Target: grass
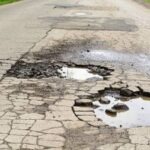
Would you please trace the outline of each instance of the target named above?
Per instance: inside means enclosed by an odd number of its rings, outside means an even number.
[[[150,3],[150,0],[144,0],[144,2],[149,3]]]
[[[15,2],[20,0],[0,0],[0,5],[2,5]]]

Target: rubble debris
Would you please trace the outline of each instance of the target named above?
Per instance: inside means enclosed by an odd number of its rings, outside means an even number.
[[[117,115],[117,111],[113,109],[107,109],[105,110],[106,114],[107,114],[111,116],[116,116]]]
[[[109,104],[110,102],[110,100],[106,97],[101,97],[99,101],[101,104]]]
[[[130,90],[126,88],[122,88],[120,91],[120,95],[130,97],[131,95],[132,97],[134,93]]]
[[[118,103],[116,104],[111,108],[118,111],[125,111],[129,110],[129,108],[126,104],[122,103]]]
[[[78,71],[77,69],[81,69],[85,72],[86,71],[85,75],[89,76],[86,78],[85,76],[84,79],[89,79],[87,78],[89,77],[100,77],[98,78],[103,79],[103,76],[109,76],[113,70],[105,67],[100,66],[86,65],[79,65],[71,63],[55,62],[45,61],[30,63],[26,62],[22,60],[19,60],[16,64],[11,67],[11,69],[7,71],[6,76],[8,76],[20,78],[38,78],[38,79],[51,77],[68,78],[66,77],[76,79],[76,77],[68,77],[66,73],[64,77],[63,68],[67,66],[71,68],[75,68]],[[78,77],[80,80],[79,76],[81,75],[78,75]],[[87,71],[85,70],[89,70]],[[78,73],[80,73],[79,71]],[[73,66],[75,67],[72,67]],[[90,76],[89,75],[90,73]]]

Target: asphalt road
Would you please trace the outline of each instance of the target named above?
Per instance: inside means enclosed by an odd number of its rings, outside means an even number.
[[[9,59],[7,58],[17,59],[23,54],[29,50],[36,43],[44,37],[45,37],[47,32],[51,29],[50,24],[52,23],[44,22],[39,18],[41,17],[45,17],[50,15],[54,16],[60,16],[64,13],[65,9],[60,11],[58,10],[54,12],[53,10],[53,6],[50,5],[54,3],[59,3],[59,1],[49,0],[24,0],[19,2],[3,6],[0,7],[0,59]]]
[[[111,43],[111,49],[119,51],[130,52],[134,52],[149,53],[150,42],[150,11],[142,6],[130,0],[118,0],[114,1],[108,0],[104,1],[100,0],[71,0],[73,1],[66,0],[62,1],[56,0],[24,0],[19,2],[3,6],[0,6],[0,59],[2,63],[8,59],[11,60],[17,60],[30,50],[40,41],[46,37],[48,33],[54,29],[58,29],[60,34],[62,30],[67,32],[76,30],[81,31],[99,31],[96,33],[110,45]]]
[[[69,9],[53,9],[53,4],[71,4],[86,5],[90,6],[94,5],[99,6],[103,5],[107,5],[113,3],[115,3],[111,5],[117,6],[120,9],[125,12],[128,17],[128,13],[129,14],[131,15],[129,16],[134,18],[135,21],[137,18],[139,23],[143,22],[148,24],[149,26],[149,18],[148,10],[143,9],[143,7],[138,6],[140,5],[134,5],[137,7],[134,7],[133,3],[128,0],[128,1],[123,0],[119,1],[112,2],[109,4],[109,0],[105,1],[106,2],[98,1],[91,1],[83,0],[78,2],[77,0],[70,1],[66,1],[50,0],[24,0],[19,2],[8,5],[2,6],[0,8],[0,59],[6,59],[10,58],[15,55],[15,57],[20,57],[20,54],[22,54],[27,51],[37,42],[42,38],[47,35],[46,34],[52,27],[51,28],[52,23],[50,21],[48,22],[42,20],[39,18],[52,16],[55,17],[64,15],[68,10]]]
[[[38,150],[46,149],[57,150],[137,150],[150,150],[150,136],[149,117],[142,116],[149,116],[150,112],[146,109],[145,105],[150,99],[150,64],[150,11],[132,0],[28,0],[23,0],[9,5],[0,6],[0,149],[5,150],[14,150],[18,149],[23,150],[27,149]],[[139,108],[137,113],[131,108],[131,114],[124,118],[131,128],[126,128],[126,126],[119,121],[115,125],[106,121],[99,114],[94,112],[99,105],[100,111],[106,112],[98,101],[104,99],[106,94],[113,98],[113,102],[119,102],[122,98],[122,103],[132,100],[134,95],[141,97],[144,104],[137,107],[140,103],[133,103],[134,107]],[[63,65],[74,70],[79,69],[74,67],[82,67],[83,71],[90,70],[103,76],[109,74],[111,68],[111,74],[102,80],[95,78],[91,78],[88,80],[72,80],[76,77],[60,78],[56,74],[62,67],[62,61]],[[116,116],[118,120],[119,112],[116,112]],[[132,119],[138,122],[133,124]],[[93,101],[97,106],[93,107]],[[143,120],[139,123],[139,117]],[[43,68],[43,74],[40,73]],[[115,126],[120,128],[113,128]],[[13,70],[14,67],[18,68]],[[78,71],[77,74],[80,78]]]

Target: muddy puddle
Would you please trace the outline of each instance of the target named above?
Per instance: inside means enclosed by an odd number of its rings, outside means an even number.
[[[96,79],[97,80],[103,80],[103,76],[101,76],[97,74],[92,73],[89,69],[83,68],[79,68],[71,67],[73,68],[69,67],[62,67],[62,68],[58,70],[60,72],[62,77],[68,79],[84,80]]]
[[[111,126],[119,128],[126,128],[135,127],[146,126],[150,126],[150,97],[146,97],[142,95],[126,97],[125,96],[121,96],[118,92],[107,92],[107,93],[102,96],[101,96],[100,100],[92,102],[94,103],[92,104],[96,107],[94,110],[97,118],[98,118],[108,125]]]

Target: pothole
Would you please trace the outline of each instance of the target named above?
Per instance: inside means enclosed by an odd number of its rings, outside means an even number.
[[[99,118],[103,120],[103,122],[104,122],[111,126],[128,128],[129,127],[145,126],[149,126],[150,125],[150,121],[149,117],[150,113],[150,97],[147,101],[146,99],[148,99],[143,97],[131,98],[129,101],[125,102],[120,101],[122,100],[117,100],[113,97],[109,96],[104,97],[110,100],[110,104],[106,105],[102,104],[98,105],[100,106],[94,110],[97,118]]]
[[[83,62],[81,61],[83,60],[78,57],[84,52],[89,53],[91,48],[95,47],[96,48],[100,47],[103,48],[107,47],[107,43],[104,41],[98,41],[92,38],[88,38],[86,39],[79,40],[79,39],[72,40],[68,40],[56,41],[56,42],[53,46],[46,48],[41,49],[40,51],[26,54],[22,59],[18,61],[12,66],[10,70],[7,71],[6,76],[28,79],[29,78],[37,78],[37,79],[53,77],[69,79],[82,80],[98,80],[107,79],[107,76],[111,75],[111,74],[114,70],[110,68],[106,67],[101,63],[95,63],[91,61],[89,62]],[[78,61],[74,61],[74,58],[78,59],[76,60]],[[72,58],[69,57],[71,56]]]
[[[101,75],[96,74],[92,73],[89,69],[83,68],[78,68],[72,67],[74,68],[68,67],[63,67],[59,70],[60,72],[62,77],[69,79],[83,80],[92,79],[103,80],[103,76]]]
[[[106,76],[111,75],[111,72],[114,70],[104,67],[100,66],[86,65],[79,65],[71,63],[63,63],[55,62],[57,63],[48,62],[44,62],[30,63],[23,61],[18,61],[9,71],[8,69],[6,76],[10,76],[20,78],[36,78],[40,79],[41,78],[56,77],[70,79],[81,80],[85,80],[93,78],[99,80],[106,79]]]
[[[101,120],[106,124],[113,127],[122,128],[138,127],[143,126],[149,126],[150,124],[150,117],[149,119],[150,113],[150,95],[149,93],[145,93],[139,90],[138,92],[133,92],[130,90],[126,88],[121,88],[123,89],[107,89],[103,91],[101,91],[97,94],[89,96],[87,102],[87,98],[85,102],[77,100],[75,104],[75,106],[82,107],[92,107],[95,113],[96,117],[97,118]]]
[[[103,120],[105,123],[111,126],[127,128],[129,127],[146,126],[150,125],[150,121],[149,117],[150,113],[150,97],[146,97],[142,95],[137,95],[134,93],[127,95],[128,94],[123,94],[122,91],[105,91],[100,97],[98,101],[93,102],[93,105],[95,105],[98,107],[93,111],[95,111],[96,117]]]

